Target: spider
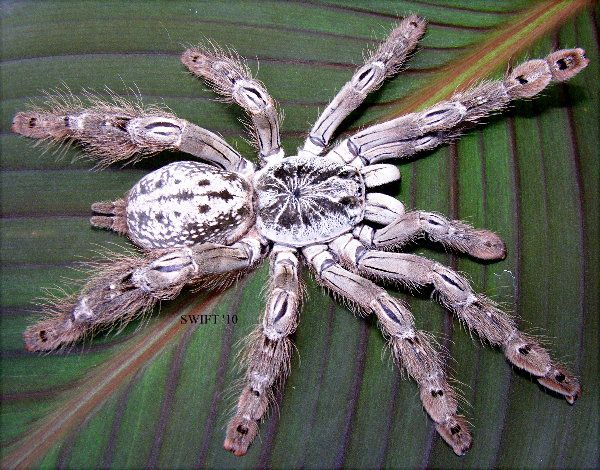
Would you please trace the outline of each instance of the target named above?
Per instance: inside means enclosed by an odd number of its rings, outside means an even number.
[[[506,107],[511,100],[535,96],[553,81],[568,80],[588,64],[583,49],[561,50],[517,66],[501,80],[485,82],[422,111],[367,127],[334,144],[331,140],[340,124],[368,95],[399,70],[426,31],[426,20],[413,15],[403,18],[322,112],[297,155],[286,157],[280,143],[278,110],[274,101],[237,54],[214,45],[187,49],[180,58],[189,71],[209,83],[215,91],[246,110],[259,156],[259,166],[244,158],[219,136],[159,108],[146,108],[116,98],[112,103],[95,99],[89,103],[55,97],[49,107],[16,114],[11,130],[28,137],[61,142],[76,141],[103,166],[120,161],[133,161],[167,150],[178,150],[204,161],[176,161],[143,177],[122,199],[92,204],[91,224],[126,235],[142,252],[141,256],[121,256],[92,276],[78,295],[55,303],[48,317],[28,328],[23,335],[28,350],[48,351],[76,341],[100,327],[126,322],[150,310],[159,300],[175,298],[184,286],[217,288],[240,277],[270,258],[270,281],[262,321],[252,335],[245,356],[245,383],[227,430],[223,447],[238,456],[244,455],[257,434],[276,387],[282,385],[288,375],[292,345],[290,337],[297,326],[302,295],[301,270],[308,267],[318,283],[366,314],[374,314],[398,364],[417,382],[422,403],[442,438],[461,456],[471,447],[472,440],[467,422],[458,412],[457,393],[449,384],[441,355],[427,334],[416,329],[408,307],[372,280],[391,281],[411,291],[429,287],[434,297],[481,338],[502,349],[509,362],[532,375],[538,382],[573,404],[582,391],[576,377],[552,359],[535,338],[518,330],[514,320],[484,296],[474,292],[465,278],[442,264],[399,250],[424,237],[445,247],[482,260],[501,260],[507,255],[504,243],[496,234],[420,210],[405,212],[402,202],[373,189],[401,178],[397,167],[380,161],[408,157],[450,141],[482,118]]]

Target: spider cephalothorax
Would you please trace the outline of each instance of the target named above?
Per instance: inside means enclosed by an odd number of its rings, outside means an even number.
[[[501,80],[482,83],[430,108],[363,129],[330,148],[330,141],[340,123],[385,79],[396,74],[425,31],[425,21],[415,15],[403,19],[322,113],[296,156],[286,157],[280,144],[279,117],[273,100],[238,57],[214,46],[188,49],[181,61],[194,74],[206,79],[216,91],[242,106],[249,114],[259,156],[259,169],[217,135],[159,109],[146,109],[118,100],[113,103],[94,101],[85,107],[80,101],[53,99],[51,108],[16,114],[13,131],[33,138],[79,141],[102,165],[148,156],[163,150],[178,150],[208,162],[175,162],[145,176],[123,199],[93,204],[92,224],[126,234],[143,252],[142,256],[116,259],[89,281],[76,299],[57,303],[49,317],[27,329],[24,336],[29,350],[50,350],[77,340],[96,328],[130,320],[162,299],[175,297],[185,285],[212,287],[256,267],[270,254],[271,276],[264,315],[248,346],[245,382],[235,414],[228,427],[224,447],[242,456],[255,437],[276,385],[283,383],[288,372],[292,334],[296,328],[301,297],[301,266],[309,267],[318,282],[367,314],[375,314],[397,360],[418,383],[421,399],[438,432],[457,454],[464,454],[472,443],[467,423],[458,413],[457,395],[446,379],[444,362],[426,334],[417,330],[408,307],[369,279],[393,281],[410,290],[430,286],[436,298],[484,340],[501,348],[509,362],[531,374],[542,385],[562,395],[572,404],[582,391],[576,378],[552,359],[536,339],[519,331],[514,320],[483,295],[476,294],[465,279],[451,269],[422,257],[397,251],[424,235],[446,247],[483,260],[504,259],[506,247],[496,234],[420,210],[407,212],[399,201],[372,188],[400,179],[397,167],[379,161],[406,157],[449,141],[473,123],[509,104],[510,100],[535,96],[551,82],[568,79],[588,65],[583,49],[557,51],[544,58],[520,64]]]

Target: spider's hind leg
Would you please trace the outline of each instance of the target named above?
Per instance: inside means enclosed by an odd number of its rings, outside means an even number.
[[[334,291],[369,313],[375,313],[384,334],[388,339],[396,360],[418,384],[421,398],[424,408],[435,423],[436,430],[458,455],[463,455],[471,448],[472,439],[465,419],[458,414],[457,392],[449,385],[444,368],[442,357],[431,344],[425,333],[416,330],[412,314],[405,305],[371,281],[349,271],[340,266],[325,245],[304,248],[303,254],[314,269],[318,283]]]
[[[126,216],[126,201],[123,199],[119,199],[112,202],[99,202],[92,204],[91,208],[97,215],[92,216],[90,220],[91,226],[112,230],[122,235],[127,235],[128,231]]]
[[[32,351],[48,351],[79,340],[95,330],[112,325],[123,325],[147,311],[159,300],[175,298],[185,285],[212,281],[231,272],[243,273],[261,261],[265,253],[258,238],[251,234],[230,246],[207,243],[188,248],[149,251],[143,256],[115,256],[113,260],[96,267],[95,271],[79,295],[50,302],[47,309],[47,318],[29,327],[24,334],[26,348]]]
[[[480,294],[474,293],[467,281],[457,273],[441,264],[416,255],[368,250],[357,240],[349,238],[337,240],[333,245],[338,254],[359,273],[371,277],[395,281],[409,288],[414,289],[427,285],[432,286],[435,298],[444,306],[455,313],[467,326],[492,345],[500,346],[509,362],[531,374],[542,385],[564,396],[572,405],[581,393],[581,388],[577,379],[562,366],[552,360],[548,352],[531,336],[520,331],[511,317],[495,306],[491,300]]]
[[[269,290],[266,309],[261,326],[254,333],[246,353],[246,367],[245,386],[239,398],[235,415],[228,424],[224,448],[239,456],[243,456],[258,433],[258,424],[266,412],[273,395],[272,389],[278,384],[283,384],[288,374],[292,347],[292,343],[289,337],[296,329],[301,293],[299,275],[299,263],[294,250],[275,246],[271,260],[271,284]]]

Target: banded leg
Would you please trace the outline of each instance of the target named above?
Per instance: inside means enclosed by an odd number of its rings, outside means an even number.
[[[289,336],[296,330],[301,293],[299,277],[299,264],[294,250],[276,246],[271,257],[271,283],[267,299],[267,304],[261,327],[253,335],[246,357],[246,383],[239,399],[235,415],[228,425],[223,447],[238,456],[243,456],[258,433],[258,424],[269,407],[269,401],[273,399],[273,387],[283,384],[289,372],[290,358],[293,346]]]
[[[363,102],[367,95],[381,86],[385,79],[398,73],[403,63],[411,52],[416,48],[418,42],[425,32],[426,21],[414,14],[402,20],[389,36],[355,73],[349,82],[347,82],[319,117],[310,132],[309,136],[305,142],[303,150],[319,156],[328,145],[332,136],[342,121]]]
[[[90,106],[84,107],[82,103],[74,99],[65,99],[60,102],[57,97],[47,109],[17,113],[13,120],[12,131],[27,137],[57,142],[70,141],[78,141],[91,157],[98,160],[98,167],[104,167],[116,162],[136,161],[166,150],[176,150],[187,153],[227,170],[243,174],[251,174],[254,170],[254,165],[243,157],[220,137],[209,131],[161,110],[155,109],[144,110],[139,107],[121,100],[114,104],[93,100]]]
[[[249,236],[230,246],[209,244],[169,251],[157,250],[142,257],[115,257],[114,261],[100,266],[78,295],[65,299],[52,299],[47,306],[48,317],[28,328],[24,334],[25,347],[31,351],[48,351],[79,340],[96,329],[116,324],[123,325],[152,308],[158,300],[175,298],[186,284],[198,283],[208,278],[250,268],[262,258],[262,250],[258,238]]]
[[[453,449],[456,454],[462,455],[470,448],[472,440],[465,420],[457,414],[457,394],[448,383],[440,355],[433,347],[425,334],[415,329],[412,314],[403,304],[372,282],[342,268],[328,251],[326,246],[312,246],[303,250],[304,255],[312,265],[319,283],[359,306],[365,311],[376,314],[382,331],[389,341],[396,360],[419,385],[420,395],[424,408],[435,423],[436,429],[441,436]]]
[[[189,48],[182,55],[181,60],[191,73],[206,80],[216,92],[235,102],[247,112],[252,121],[252,128],[255,142],[262,160],[281,159],[284,155],[280,142],[279,117],[275,102],[268,93],[262,83],[252,77],[249,70],[240,57],[213,46],[211,51],[207,48]]]
[[[564,396],[572,405],[581,393],[581,388],[577,379],[563,367],[552,360],[549,354],[534,338],[519,331],[513,319],[494,305],[492,301],[481,295],[475,294],[466,280],[455,272],[438,263],[416,255],[385,252],[367,249],[359,242],[348,237],[336,241],[333,246],[343,259],[361,274],[393,280],[413,289],[428,285],[433,286],[435,294],[440,303],[453,312],[482,338],[488,340],[492,345],[501,346],[509,362],[533,375],[544,386]]]
[[[328,155],[348,163],[358,158],[367,165],[394,157],[406,157],[421,151],[428,150],[453,139],[468,127],[489,115],[506,107],[510,101],[522,98],[529,98],[539,93],[553,81],[563,81],[571,78],[588,65],[583,49],[557,50],[543,59],[528,61],[518,66],[501,81],[486,82],[472,89],[456,94],[449,99],[421,112],[413,113],[369,127],[340,142]]]
[[[440,215],[421,211],[413,211],[401,215],[384,227],[379,229],[373,229],[367,226],[362,226],[356,229],[354,233],[365,245],[374,248],[390,248],[397,249],[425,235],[433,241],[441,243],[445,247],[464,253],[479,259],[488,260],[504,259],[506,255],[506,246],[499,236],[489,230],[477,230],[461,221],[451,221]]]

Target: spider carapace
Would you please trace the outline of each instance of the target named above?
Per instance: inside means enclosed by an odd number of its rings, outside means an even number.
[[[365,314],[375,314],[396,360],[418,384],[422,403],[442,438],[461,456],[471,445],[469,426],[458,410],[457,394],[448,382],[443,359],[429,336],[416,328],[409,308],[370,279],[391,281],[411,291],[428,286],[438,301],[485,341],[502,349],[509,362],[531,374],[542,385],[574,402],[582,391],[577,379],[551,357],[535,338],[518,330],[515,321],[482,294],[476,294],[465,278],[441,264],[413,254],[400,253],[403,247],[425,237],[445,247],[484,260],[504,259],[506,250],[498,235],[427,211],[405,211],[401,201],[373,189],[399,179],[398,167],[380,161],[408,157],[452,140],[474,123],[508,105],[514,99],[534,97],[553,81],[565,81],[586,67],[587,60],[582,49],[560,50],[517,66],[501,80],[484,82],[424,110],[370,126],[330,145],[337,127],[370,93],[398,71],[425,32],[425,21],[415,15],[402,19],[386,40],[375,50],[319,116],[298,155],[286,158],[280,143],[279,116],[273,100],[236,54],[212,44],[184,51],[182,61],[189,71],[207,81],[219,93],[246,110],[259,156],[258,168],[217,135],[157,107],[148,108],[116,98],[111,103],[92,97],[84,102],[71,96],[54,96],[47,107],[16,114],[12,130],[25,136],[55,141],[76,140],[102,165],[146,157],[165,150],[179,150],[205,162],[177,161],[147,175],[121,199],[93,204],[92,224],[125,234],[142,250],[139,256],[121,256],[96,271],[77,296],[50,304],[48,317],[27,329],[24,335],[28,350],[51,350],[78,340],[97,328],[125,322],[151,309],[158,301],[175,297],[185,285],[210,288],[242,275],[270,257],[270,280],[263,319],[253,334],[245,355],[245,383],[226,433],[224,448],[243,456],[254,439],[278,384],[283,384],[289,371],[292,332],[296,329],[301,299],[301,268],[310,268],[319,284],[339,295]]]

